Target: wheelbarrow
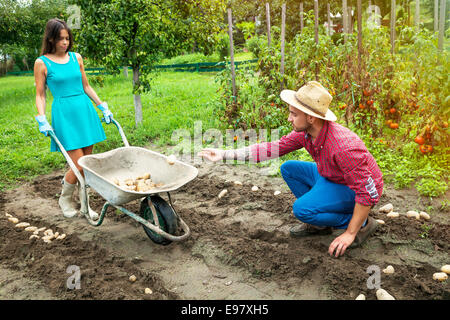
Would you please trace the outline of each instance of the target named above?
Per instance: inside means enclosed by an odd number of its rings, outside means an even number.
[[[101,226],[109,205],[114,207],[142,224],[145,232],[152,241],[158,244],[167,245],[174,241],[182,241],[190,235],[190,229],[176,212],[172,203],[170,192],[176,190],[197,177],[199,169],[177,160],[171,161],[164,155],[144,148],[130,146],[120,125],[116,120],[112,119],[120,134],[125,146],[102,153],[82,156],[77,163],[83,168],[84,178],[71,159],[53,131],[49,131],[49,135],[57,144],[80,183],[81,192],[87,193],[87,186],[91,187],[106,200],[97,221],[91,219],[88,209],[82,213],[90,224],[94,226]],[[146,173],[151,173],[151,178],[157,186],[144,192],[129,190],[115,183],[115,179],[124,180],[128,178],[141,176]],[[121,206],[137,199],[141,199],[139,215],[134,213]],[[169,203],[158,195],[167,192]],[[178,226],[182,228],[183,234],[177,235]],[[85,208],[88,208],[88,197],[86,195],[86,204]]]

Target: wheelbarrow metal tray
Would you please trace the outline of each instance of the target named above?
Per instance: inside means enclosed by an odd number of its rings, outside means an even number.
[[[152,194],[174,191],[192,180],[198,175],[198,169],[190,165],[177,160],[176,159],[174,164],[169,164],[165,155],[144,148],[131,146],[118,148],[104,153],[89,155],[81,157],[78,162],[83,169],[87,184],[90,186],[106,200],[113,205],[120,205],[146,196]],[[114,178],[122,181],[132,178],[132,179],[150,172],[152,182],[162,185],[145,192],[132,191],[122,188],[114,183]]]

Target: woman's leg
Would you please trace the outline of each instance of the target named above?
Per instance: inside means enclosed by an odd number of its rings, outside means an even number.
[[[68,154],[71,159],[83,177],[84,177],[84,174],[81,166],[79,166],[78,161],[81,157],[85,155],[83,149],[74,149],[76,150],[71,150],[67,151]],[[73,184],[77,183],[78,180],[75,174],[71,168],[65,175],[65,179],[68,183]]]

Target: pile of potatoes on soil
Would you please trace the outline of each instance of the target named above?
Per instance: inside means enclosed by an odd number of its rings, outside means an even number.
[[[29,222],[20,222],[18,218],[15,217],[8,213],[5,213],[5,217],[12,223],[14,224],[16,229],[23,229],[23,230],[31,233],[29,240],[36,239],[41,239],[46,243],[50,243],[54,240],[62,240],[66,238],[66,234],[61,234],[58,232],[53,233],[53,230],[46,227],[39,228],[35,226],[31,226]],[[42,238],[40,235],[41,231],[43,234]]]
[[[113,178],[113,180],[114,184],[129,191],[146,192],[152,189],[161,187],[164,184],[160,183],[154,183],[151,179],[151,175],[150,173],[146,173],[145,175],[139,176],[135,178],[129,178],[122,180],[116,179],[118,178]]]

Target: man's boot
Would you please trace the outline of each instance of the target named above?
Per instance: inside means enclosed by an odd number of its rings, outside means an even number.
[[[304,223],[295,226],[290,229],[290,235],[293,237],[300,237],[316,235],[327,235],[332,234],[333,230],[331,227],[319,227]]]
[[[361,228],[357,234],[354,241],[350,246],[350,248],[354,248],[359,246],[367,240],[371,234],[373,234],[376,230],[378,226],[378,222],[376,220],[369,216],[367,220],[366,226]]]
[[[75,202],[74,202],[72,197],[75,189],[76,184],[71,184],[67,182],[64,177],[62,181],[62,189],[60,197],[58,202],[63,213],[64,217],[69,218],[76,216],[77,212],[76,208],[75,207]]]
[[[83,215],[86,210],[86,204],[89,211],[89,215],[92,220],[97,220],[99,217],[97,213],[90,208],[89,203],[89,189],[90,188],[86,187],[87,199],[87,201],[85,201],[85,193],[81,191],[83,190],[78,182],[79,193],[79,197],[81,208],[80,206],[80,211]]]

